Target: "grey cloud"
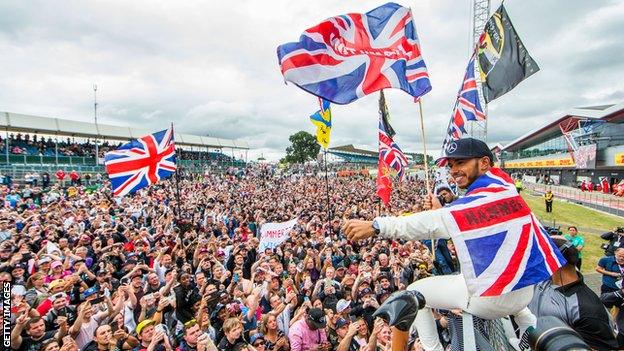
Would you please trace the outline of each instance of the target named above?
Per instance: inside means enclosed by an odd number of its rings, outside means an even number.
[[[279,44],[296,40],[302,31],[327,17],[348,12],[364,12],[380,4],[376,1],[300,2],[277,0],[266,2],[246,0],[234,4],[212,1],[187,1],[180,3],[149,1],[115,1],[104,3],[77,1],[0,2],[0,50],[8,54],[0,56],[0,66],[11,74],[0,77],[0,110],[90,121],[93,115],[92,84],[98,83],[102,122],[143,127],[165,127],[173,121],[179,131],[206,135],[244,139],[265,156],[277,159],[288,144],[288,136],[300,130],[315,131],[307,117],[317,108],[316,98],[291,85],[284,85],[274,51]],[[523,41],[542,70],[490,105],[489,142],[509,141],[577,106],[618,102],[624,98],[621,52],[624,47],[622,16],[624,5],[617,1],[592,2],[579,0],[562,2],[532,0],[505,4]],[[469,54],[469,2],[446,0],[411,4],[433,89],[423,100],[428,149],[434,154],[442,141]],[[334,123],[332,145],[351,143],[377,148],[377,93],[346,106],[333,106]],[[417,105],[403,92],[390,90],[387,94],[393,125],[398,132],[397,140],[404,150],[421,151],[422,145]],[[500,2],[493,1],[492,11]]]

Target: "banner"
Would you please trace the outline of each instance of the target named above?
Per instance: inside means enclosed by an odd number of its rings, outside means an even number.
[[[596,156],[597,144],[592,144],[588,145],[579,146],[578,148],[574,153],[574,157],[577,169],[595,169],[596,163]]]
[[[550,159],[540,160],[526,160],[504,161],[504,169],[529,168],[566,168],[575,167],[575,163],[573,159],[569,156],[563,158]]]
[[[614,161],[615,165],[621,166],[624,165],[624,153],[616,153],[615,155],[615,159]]]
[[[267,248],[273,249],[283,242],[289,238],[289,233],[294,227],[297,223],[298,218],[296,218],[287,222],[277,223],[266,223],[260,227],[260,231],[261,235],[259,246],[259,252],[263,252]]]

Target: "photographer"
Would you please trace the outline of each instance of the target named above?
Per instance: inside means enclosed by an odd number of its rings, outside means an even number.
[[[613,256],[617,248],[624,247],[624,227],[618,227],[613,231],[601,234],[601,239],[610,241],[608,244],[603,244],[602,247],[605,251],[605,256]]]
[[[600,290],[602,294],[619,290],[616,281],[621,280],[624,273],[624,248],[617,248],[613,256],[605,256],[599,260],[596,270],[599,273],[603,275],[602,280],[602,284]]]
[[[536,285],[533,298],[528,307],[537,317],[552,316],[556,317],[578,332],[584,341],[594,349],[601,350],[610,350],[618,348],[615,331],[615,326],[608,312],[596,294],[584,283],[582,275],[576,268],[578,257],[578,251],[572,242],[555,237],[554,241],[567,263],[552,275],[551,279],[540,283]]]

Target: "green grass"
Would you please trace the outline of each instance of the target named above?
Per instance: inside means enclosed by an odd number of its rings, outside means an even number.
[[[613,230],[615,227],[624,225],[624,218],[604,213],[579,205],[558,200],[555,200],[553,204],[553,212],[548,214],[545,210],[545,203],[542,197],[533,195],[523,191],[522,196],[536,216],[546,225],[552,226],[554,222],[556,226],[561,226],[562,231],[566,233],[566,226],[573,225],[578,227],[580,233],[585,240],[585,245],[583,251],[582,273],[594,272],[598,261],[603,255],[603,251],[600,246],[605,242],[599,236],[601,233]]]

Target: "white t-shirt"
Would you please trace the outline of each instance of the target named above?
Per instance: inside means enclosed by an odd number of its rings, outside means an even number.
[[[92,316],[88,322],[83,322],[79,333],[76,339],[76,343],[79,350],[81,349],[93,339],[95,331],[99,325],[105,314],[103,313],[99,313]]]

